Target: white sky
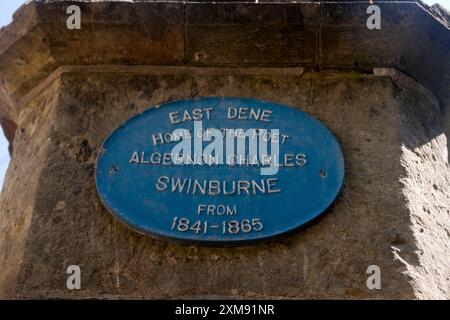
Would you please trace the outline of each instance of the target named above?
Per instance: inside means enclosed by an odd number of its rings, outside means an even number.
[[[422,0],[426,3],[430,5],[432,5],[436,3],[440,3],[441,5],[449,10],[450,10],[450,0],[437,0],[439,1],[433,0]]]
[[[24,0],[0,0],[0,27],[1,27],[11,22],[14,11],[27,1]],[[3,183],[4,176],[9,162],[8,144],[6,140],[1,131],[0,133],[0,187]],[[438,2],[449,10],[450,10],[450,0],[423,0],[430,5]]]

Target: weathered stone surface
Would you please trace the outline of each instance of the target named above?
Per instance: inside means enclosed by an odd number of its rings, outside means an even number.
[[[445,54],[450,51],[450,38],[444,14],[428,7],[422,3],[381,1],[382,17],[382,30],[369,30],[365,27],[366,5],[359,3],[314,2],[310,3],[196,3],[176,1],[170,2],[79,2],[83,13],[83,28],[75,32],[65,29],[65,9],[70,1],[48,1],[33,1],[16,14],[15,23],[4,29],[0,38],[0,46],[3,86],[9,97],[15,102],[45,78],[48,73],[65,64],[127,64],[140,65],[151,64],[174,65],[187,64],[212,66],[227,65],[293,66],[323,68],[354,68],[365,70],[382,66],[397,67],[425,84],[441,97],[449,86],[449,60]]]
[[[401,92],[402,98],[410,101],[401,120],[401,128],[404,133],[401,162],[404,173],[400,180],[412,223],[411,228],[417,247],[417,261],[409,261],[399,256],[398,259],[404,263],[408,270],[408,274],[413,278],[413,287],[418,298],[449,298],[450,285],[448,272],[441,272],[441,270],[450,270],[450,260],[448,256],[450,245],[450,179],[448,159],[447,137],[442,128],[442,116],[437,108],[434,112],[429,112],[425,103],[413,107],[411,102],[423,95],[428,95],[428,99],[436,104],[438,101],[421,86],[417,86],[414,90]],[[384,75],[389,75],[399,87],[413,87],[415,81],[393,70],[380,70],[375,74]],[[394,249],[401,251],[401,246]],[[431,136],[436,137],[430,140]]]
[[[415,82],[395,85],[387,75],[379,77],[354,73],[303,72],[297,69],[254,69],[143,67],[91,68],[63,68],[59,76],[23,109],[15,144],[17,152],[14,156],[2,199],[2,252],[7,253],[2,261],[3,280],[0,284],[3,296],[24,297],[194,297],[291,297],[411,298],[419,296],[442,298],[448,296],[448,271],[439,267],[448,265],[448,255],[422,258],[419,250],[430,252],[426,246],[445,239],[448,228],[448,211],[432,201],[439,196],[445,207],[448,190],[448,170],[444,157],[446,146],[441,127],[438,104],[434,96]],[[343,195],[330,212],[310,227],[287,238],[264,245],[235,248],[210,248],[167,244],[135,234],[110,216],[102,206],[95,191],[94,162],[99,147],[109,133],[131,116],[151,106],[170,100],[207,95],[252,97],[276,101],[301,108],[321,120],[335,132],[346,154],[347,176]],[[65,289],[65,266],[78,263],[83,271],[83,290],[74,294]],[[375,263],[383,269],[383,290],[371,292],[366,287],[366,267]],[[433,167],[440,172],[416,186],[416,170],[428,170]],[[21,188],[25,180],[34,182],[34,187],[28,187],[27,201],[19,201],[16,188]],[[416,233],[417,218],[427,216],[420,226],[426,238],[422,240]],[[34,131],[39,121],[46,121],[37,138]],[[440,266],[429,276],[423,270],[434,266]],[[31,158],[34,163],[24,167],[20,164]],[[13,232],[23,232],[21,242]],[[429,110],[424,120],[421,109]],[[32,145],[40,146],[37,156]],[[415,282],[415,275],[423,277]],[[429,189],[434,182],[438,187]]]
[[[0,33],[0,119],[14,148],[0,203],[0,298],[64,297],[89,298],[257,297],[263,298],[449,298],[450,294],[450,198],[450,178],[448,159],[449,106],[450,34],[445,25],[434,18],[435,13],[416,3],[396,4],[383,2],[383,34],[365,29],[365,6],[357,3],[250,4],[246,3],[201,4],[197,3],[105,2],[83,3],[84,24],[80,33],[65,29],[65,1],[38,1],[25,6],[16,16],[15,22]],[[95,186],[95,160],[101,144],[114,129],[130,117],[152,106],[178,99],[211,95],[251,97],[278,102],[305,110],[322,121],[335,133],[343,147],[346,163],[346,180],[342,195],[331,210],[309,227],[282,239],[261,245],[227,248],[175,245],[153,240],[134,233],[111,216],[99,201]],[[73,263],[82,268],[82,290],[73,292],[66,289],[66,267]],[[366,288],[367,266],[377,264],[382,269],[382,289],[370,291]],[[393,66],[400,70],[381,68]]]

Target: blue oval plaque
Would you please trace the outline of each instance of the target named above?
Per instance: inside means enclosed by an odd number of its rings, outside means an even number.
[[[97,160],[96,179],[99,194],[103,202],[110,211],[128,225],[139,232],[159,238],[195,242],[231,244],[274,237],[301,227],[321,214],[333,203],[341,188],[344,176],[344,160],[339,144],[331,132],[321,123],[300,110],[273,103],[245,98],[225,98],[210,97],[191,100],[176,101],[152,108],[132,118],[112,134],[103,145]]]

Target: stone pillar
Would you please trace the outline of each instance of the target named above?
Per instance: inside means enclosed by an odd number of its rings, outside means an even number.
[[[382,3],[384,32],[368,30],[365,25],[366,4],[308,3],[238,3],[82,2],[82,30],[67,30],[65,9],[71,1],[40,1],[27,4],[16,14],[14,22],[0,32],[1,122],[12,147],[12,158],[0,200],[0,298],[283,298],[444,299],[450,297],[450,180],[444,100],[449,95],[450,61],[446,58],[450,49],[450,33],[428,8],[415,3]],[[101,145],[108,135],[126,120],[150,107],[169,101],[201,96],[241,96],[273,101],[306,111],[329,127],[341,142],[346,162],[346,179],[342,194],[328,213],[306,228],[284,238],[266,243],[237,247],[210,247],[167,243],[137,234],[116,220],[100,202],[95,185],[95,161]],[[66,288],[66,268],[74,263],[82,269],[82,289],[71,291]],[[381,290],[369,290],[366,284],[370,264],[381,267]],[[419,61],[422,53],[428,54],[429,61]]]

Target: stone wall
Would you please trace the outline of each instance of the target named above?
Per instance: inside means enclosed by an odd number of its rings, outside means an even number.
[[[449,65],[448,52],[450,37],[430,13],[410,3],[398,8],[386,3],[386,28],[373,43],[365,42],[367,29],[358,22],[365,16],[355,7],[363,4],[252,4],[108,3],[82,4],[89,17],[80,34],[65,30],[61,1],[29,4],[16,15],[16,21],[0,34],[1,106],[3,126],[10,133],[13,155],[0,201],[0,298],[184,298],[188,297],[259,298],[360,298],[367,299],[450,298],[450,236],[448,144],[443,113]],[[241,96],[273,101],[306,111],[329,127],[341,142],[346,162],[346,177],[342,195],[327,213],[308,227],[281,239],[262,244],[239,247],[209,247],[166,243],[138,235],[115,219],[101,204],[95,188],[95,159],[102,143],[110,133],[129,118],[150,107],[169,101],[202,96]],[[66,268],[72,264],[80,265],[82,272],[82,290],[69,291],[66,287]],[[369,290],[366,285],[368,265],[379,265],[382,273],[382,290]],[[426,65],[418,61],[422,54],[429,54],[431,61]],[[418,48],[414,38],[422,39],[424,48]],[[411,24],[414,18],[429,29]]]
[[[156,298],[181,297],[336,298],[411,298],[420,296],[442,298],[448,295],[448,237],[448,165],[445,159],[446,141],[442,133],[439,106],[433,94],[412,80],[394,82],[390,76],[342,72],[306,72],[300,68],[240,68],[130,67],[63,67],[21,112],[14,154],[3,194],[1,223],[5,240],[1,242],[3,279],[0,285],[4,296],[31,297],[99,297]],[[101,204],[96,192],[94,175],[96,155],[104,139],[125,120],[149,107],[177,99],[210,95],[219,96],[242,96],[270,100],[301,108],[325,123],[340,139],[346,159],[346,180],[342,196],[328,213],[309,227],[283,239],[265,244],[232,248],[220,248],[167,244],[138,235],[113,218]],[[82,269],[82,291],[70,292],[65,288],[66,266],[77,263]],[[366,286],[366,269],[373,263],[382,268],[382,290],[369,291]],[[433,168],[434,175],[425,174]]]

